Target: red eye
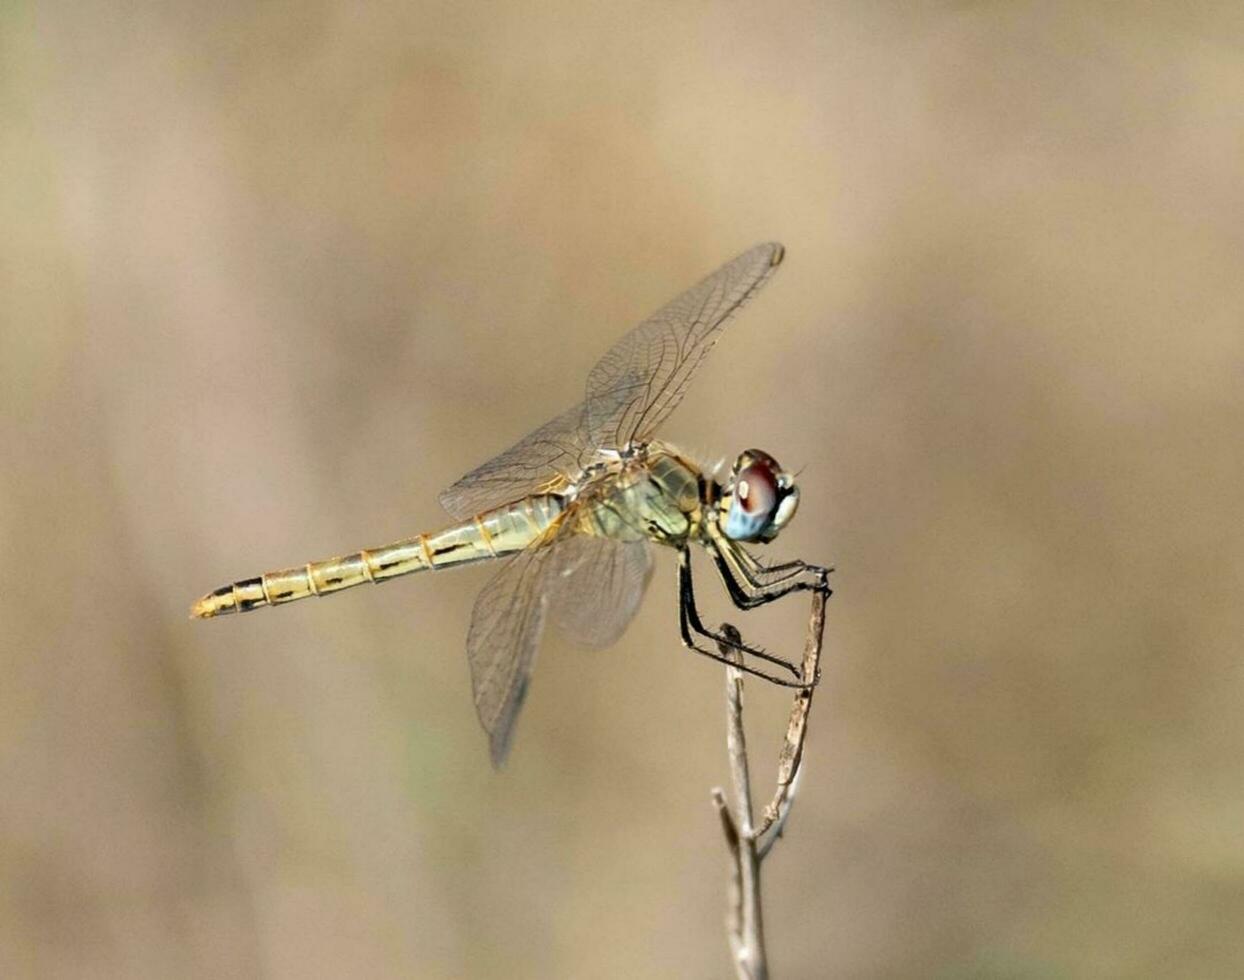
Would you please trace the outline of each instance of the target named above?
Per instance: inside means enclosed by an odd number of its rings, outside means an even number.
[[[750,516],[766,514],[772,511],[776,504],[778,492],[777,479],[769,465],[763,461],[755,461],[741,470],[736,478],[735,497],[744,512]]]

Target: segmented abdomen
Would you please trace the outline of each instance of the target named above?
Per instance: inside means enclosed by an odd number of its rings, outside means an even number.
[[[232,612],[243,612],[269,605],[277,605],[313,596],[329,594],[369,582],[380,582],[415,572],[490,559],[520,551],[550,528],[564,510],[564,499],[557,495],[538,495],[487,512],[437,532],[423,534],[387,545],[263,574],[226,585],[200,598],[191,609],[193,617],[208,618]]]

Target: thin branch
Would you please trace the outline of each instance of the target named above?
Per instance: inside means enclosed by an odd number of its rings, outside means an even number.
[[[760,861],[753,825],[753,814],[745,732],[743,724],[743,672],[732,666],[726,668],[727,742],[735,800],[730,824],[734,832],[735,842],[731,848],[735,867],[728,925],[731,946],[739,976],[748,980],[764,980],[767,976],[767,960],[764,947],[762,908],[760,898]],[[740,656],[737,646],[742,638],[733,626],[723,623],[722,634],[733,646],[719,645],[721,652],[733,658]],[[713,794],[718,807],[727,817],[731,814],[724,804],[724,795],[718,791]]]
[[[765,808],[757,836],[764,836],[772,830],[772,835],[762,849],[762,857],[781,833],[791,805],[800,774],[808,720],[814,690],[820,679],[820,662],[828,591],[817,590],[813,595],[802,665],[802,677],[808,686],[797,690],[794,696],[785,741],[779,757],[775,794]]]
[[[742,901],[744,892],[741,876],[742,860],[740,849],[743,845],[723,791],[719,788],[713,788],[711,796],[720,816],[725,837],[733,859],[729,901],[727,909],[727,934],[737,971],[741,977],[746,978],[752,974],[744,971],[742,964],[747,960],[747,948],[744,932]]]
[[[800,773],[812,695],[820,674],[819,666],[828,589],[814,591],[802,666],[803,686],[794,697],[784,745],[779,756],[777,783],[774,795],[766,807],[760,827],[754,827],[749,770],[743,721],[743,672],[735,667],[727,667],[726,688],[727,712],[727,744],[735,802],[733,814],[721,789],[711,791],[734,862],[727,920],[727,930],[737,975],[742,980],[767,980],[768,974],[764,942],[759,865],[782,833],[791,808]],[[723,623],[722,634],[729,643],[738,644],[741,638],[735,627]],[[724,656],[732,660],[740,656],[738,649],[722,642],[718,647]]]

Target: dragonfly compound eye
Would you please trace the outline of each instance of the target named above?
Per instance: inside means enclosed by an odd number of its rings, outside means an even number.
[[[742,541],[762,540],[769,529],[782,496],[779,480],[780,468],[772,458],[756,450],[749,450],[740,456],[735,468],[724,531],[729,538]]]

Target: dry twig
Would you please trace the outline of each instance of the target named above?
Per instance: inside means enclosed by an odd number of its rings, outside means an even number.
[[[764,943],[760,880],[760,863],[781,835],[792,804],[800,769],[812,696],[818,677],[827,592],[813,592],[812,607],[802,666],[802,677],[806,686],[796,692],[779,761],[775,793],[763,812],[761,824],[754,827],[749,773],[742,714],[743,672],[733,667],[727,667],[726,691],[727,707],[727,744],[735,799],[733,813],[720,787],[711,791],[734,862],[727,928],[737,974],[743,980],[766,980],[768,973]],[[740,641],[736,628],[724,623],[722,632],[733,644]],[[724,643],[719,646],[722,654],[733,659],[738,652]]]

